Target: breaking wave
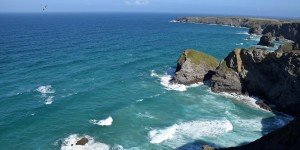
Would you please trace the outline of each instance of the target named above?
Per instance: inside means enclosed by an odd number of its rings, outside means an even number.
[[[185,141],[186,138],[193,139],[195,140],[200,138],[201,137],[208,137],[220,135],[228,132],[234,129],[230,121],[226,120],[216,120],[206,121],[198,120],[196,121],[186,122],[172,125],[172,126],[166,128],[160,129],[154,129],[150,131],[148,135],[150,139],[150,143],[155,144],[161,143],[168,140],[173,141]]]
[[[109,150],[110,148],[110,146],[103,143],[97,142],[96,143],[93,137],[86,135],[80,136],[77,134],[73,134],[64,139],[61,146],[61,150]],[[76,145],[76,142],[80,140],[82,138],[87,138],[89,142],[84,145]]]
[[[160,84],[166,88],[164,89],[171,90],[179,91],[183,92],[181,91],[186,91],[187,89],[188,88],[193,87],[197,87],[201,85],[203,85],[203,83],[201,82],[187,86],[182,84],[172,83],[170,82],[174,75],[175,70],[176,69],[172,68],[170,69],[163,75],[159,75],[154,71],[156,70],[152,70],[150,76],[159,78],[160,80]]]
[[[110,115],[109,117],[103,120],[90,120],[89,122],[96,125],[103,126],[108,126],[112,125],[113,121],[113,119]]]

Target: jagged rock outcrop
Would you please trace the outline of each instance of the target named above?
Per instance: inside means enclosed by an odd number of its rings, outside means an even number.
[[[261,37],[259,42],[258,45],[266,46],[270,47],[274,47],[274,43],[273,40],[272,35],[269,31],[269,33],[267,33]]]
[[[249,29],[248,33],[251,34],[260,35],[262,32],[262,30],[260,26],[254,26],[250,28]]]
[[[271,24],[265,27],[262,33],[265,34],[270,32],[271,33],[273,37],[283,37],[286,39],[287,39],[291,40],[295,42],[293,46],[293,49],[298,50],[300,50],[300,22],[283,22],[285,23],[277,24]]]
[[[300,148],[300,117],[296,118],[287,125],[277,130],[266,135],[255,141],[245,145],[237,147],[226,148],[222,148],[219,150],[299,150]]]
[[[212,91],[217,92],[232,92],[236,93],[256,96],[264,99],[266,104],[270,104],[275,105],[277,110],[296,116],[300,114],[300,51],[295,51],[295,50],[287,52],[278,51],[272,52],[253,48],[249,50],[245,49],[236,49],[229,54],[220,64],[212,77],[211,81]]]
[[[205,53],[190,49],[184,51],[178,60],[177,65],[176,72],[172,80],[172,82],[188,85],[199,82],[201,82],[207,78],[207,76],[211,76],[210,72],[215,69],[218,65],[219,63],[217,59]]]
[[[275,24],[271,24],[265,27],[262,33],[262,34],[271,33],[273,37],[279,37],[281,36],[287,39],[289,39],[295,41],[298,39],[300,39],[300,22],[298,23],[289,23]]]

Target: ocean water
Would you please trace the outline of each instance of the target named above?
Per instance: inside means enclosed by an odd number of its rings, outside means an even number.
[[[170,22],[175,18],[186,16],[178,14],[155,14],[105,13],[91,14],[87,13],[79,14],[46,14],[0,14],[0,145],[0,149],[40,149],[44,150],[51,149],[129,149],[133,150],[158,149],[197,149],[203,144],[209,144],[221,147],[236,146],[250,142],[273,130],[282,126],[292,119],[288,116],[275,114],[262,110],[256,106],[253,98],[212,93],[208,87],[202,84],[198,84],[188,87],[181,85],[170,85],[168,81],[174,69],[176,62],[182,51],[188,48],[197,49],[212,55],[221,60],[235,47],[248,47],[257,43],[257,39],[251,40],[244,40],[247,36],[247,29],[216,25],[194,24]],[[89,143],[84,146],[75,146],[76,141],[83,137],[89,138]]]

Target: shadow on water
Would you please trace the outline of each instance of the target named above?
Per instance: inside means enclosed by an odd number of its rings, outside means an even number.
[[[218,147],[216,144],[207,142],[205,141],[199,140],[197,140],[191,143],[188,143],[177,148],[176,150],[201,150],[202,148],[202,146],[207,145],[213,147]]]
[[[262,119],[261,121],[262,127],[262,135],[265,135],[273,131],[286,125],[291,121],[293,120],[293,117],[291,116],[286,115],[276,112],[272,112],[276,115],[274,116]]]

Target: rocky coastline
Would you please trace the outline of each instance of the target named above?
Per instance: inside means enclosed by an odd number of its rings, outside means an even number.
[[[215,24],[238,27],[244,27],[249,28],[248,34],[252,34],[259,35],[263,35],[263,36],[258,44],[259,45],[273,47],[274,45],[273,41],[277,39],[285,39],[293,41],[293,49],[295,49],[299,50],[300,48],[300,21],[290,20],[283,20],[263,18],[257,18],[235,17],[182,17],[184,18],[180,18],[176,19],[177,22],[188,23],[214,24]]]
[[[172,82],[189,85],[200,81],[208,83],[212,91],[217,93],[224,92],[258,97],[260,100],[256,103],[264,109],[271,111],[279,111],[297,118],[287,125],[273,132],[268,134],[253,142],[240,147],[226,149],[299,149],[300,145],[300,118],[300,52],[299,48],[300,30],[300,23],[290,22],[272,19],[244,18],[202,17],[188,17],[176,19],[180,22],[199,23],[218,24],[235,26],[240,27],[248,27],[252,34],[263,34],[260,42],[270,42],[263,45],[272,46],[272,37],[284,38],[295,41],[294,43],[282,45],[274,52],[254,47],[248,48],[237,48],[228,54],[220,63],[212,56],[193,50],[185,50],[178,60],[176,72]],[[217,63],[219,65],[210,65]]]

